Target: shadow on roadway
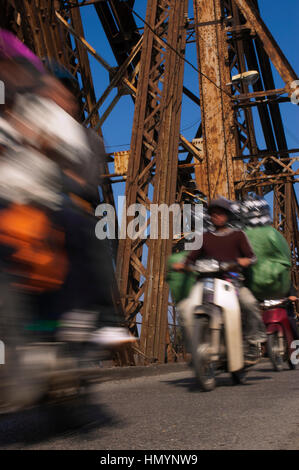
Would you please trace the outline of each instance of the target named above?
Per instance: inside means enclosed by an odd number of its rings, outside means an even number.
[[[268,372],[272,373],[276,375],[280,373],[283,373],[288,372],[292,373],[297,371],[298,373],[299,369],[291,370],[287,365],[285,366],[284,366],[283,370],[278,372],[273,370],[271,367],[268,369],[259,369],[260,372]]]
[[[115,426],[119,424],[119,420],[105,407],[99,404],[88,403],[85,399],[83,404],[76,401],[49,405],[45,405],[10,414],[0,415],[0,448],[6,446],[21,443],[23,448],[27,445],[41,443],[50,439],[56,438],[76,436],[84,434],[85,439],[87,434],[96,429]]]
[[[270,376],[252,376],[248,375],[246,383],[243,385],[234,385],[230,376],[216,376],[216,388],[223,387],[248,387],[252,385],[256,382],[266,380],[270,380],[273,378]],[[179,387],[183,387],[187,389],[191,393],[205,392],[202,391],[195,377],[189,377],[185,379],[181,379],[170,381],[163,381],[163,383]],[[254,383],[248,383],[252,381]]]

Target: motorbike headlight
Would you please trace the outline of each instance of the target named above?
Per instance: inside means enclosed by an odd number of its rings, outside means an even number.
[[[212,278],[208,278],[203,280],[203,302],[206,303],[212,303],[214,299],[214,279]]]
[[[218,272],[220,267],[220,265],[218,261],[214,260],[200,260],[196,262],[196,267],[199,272],[203,273],[207,273]]]
[[[271,308],[279,305],[283,303],[283,299],[279,299],[281,300],[266,300],[262,303],[262,307],[267,308]]]

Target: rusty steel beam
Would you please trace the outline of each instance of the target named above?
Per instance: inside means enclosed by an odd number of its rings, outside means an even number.
[[[67,5],[67,6],[76,8],[79,7],[94,5],[97,3],[103,2],[107,2],[107,0],[83,0],[76,2],[71,0],[63,2]]]
[[[285,185],[289,183],[292,184],[294,183],[294,176],[283,175],[279,178],[275,175],[266,175],[263,173],[259,174],[261,175],[257,175],[251,179],[249,178],[240,182],[236,182],[236,187],[239,191],[243,191],[256,193],[255,188],[256,187],[262,188],[262,191],[260,195],[267,194],[266,189],[270,187],[269,193],[274,188],[280,185]],[[280,208],[280,214],[282,211]],[[299,182],[299,179],[296,181]]]
[[[243,155],[238,157],[234,157],[234,159],[238,160],[242,159],[242,160],[250,158],[254,158],[254,159],[267,157],[278,156],[284,155],[284,157],[280,158],[280,161],[285,161],[283,162],[290,161],[288,156],[287,158],[284,154],[299,153],[299,149],[297,148],[295,149],[283,149],[279,151],[264,150],[260,150],[259,152],[255,154]],[[293,157],[297,160],[299,158],[297,157]]]
[[[175,202],[177,179],[178,154],[184,63],[182,59],[165,45],[163,40],[183,53],[185,47],[186,31],[183,27],[187,10],[187,1],[177,2],[173,0],[148,0],[146,23],[144,33],[136,100],[126,192],[127,205],[140,202],[148,206],[151,202],[171,204]],[[167,330],[168,288],[165,279],[166,260],[172,249],[172,240],[162,240],[159,236],[158,240],[145,240],[148,250],[146,266],[142,264],[142,251],[139,243],[128,238],[120,241],[119,246],[117,270],[121,295],[127,317],[132,318],[140,311],[143,317],[140,344],[140,348],[147,361],[164,362]],[[149,191],[149,182],[153,185],[152,197]],[[140,310],[140,301],[143,295],[144,299]]]
[[[234,131],[238,155],[248,153],[257,153],[257,145],[255,133],[254,122],[252,112],[250,109],[245,109],[242,113],[240,109],[234,108],[235,114],[235,124]],[[227,34],[232,32],[226,27],[229,60],[230,64],[230,74],[235,76],[235,73],[241,74],[247,71],[247,67],[244,50],[244,39],[248,38],[248,34],[245,35],[245,30],[243,34]],[[235,29],[242,28],[242,19],[240,13],[235,4],[230,1],[223,1],[222,6],[223,16],[225,11],[227,16],[231,18],[231,23]],[[246,83],[241,82],[232,86],[232,94],[239,96],[246,94],[248,94],[249,88]]]
[[[299,233],[298,224],[299,214],[297,197],[292,182],[285,184],[276,184],[274,188],[274,227],[282,233],[286,239],[290,247],[292,258],[292,280],[295,288],[299,289],[299,253],[298,249],[299,243]]]
[[[183,88],[184,61],[172,51],[168,50],[165,62],[165,72],[163,88],[161,112],[161,122],[158,141],[156,174],[153,183],[155,188],[153,202],[159,204],[164,203],[168,206],[175,202],[177,182],[178,149],[180,135],[181,107]],[[148,256],[148,282],[144,300],[143,320],[145,324],[142,330],[140,339],[142,348],[148,355],[157,356],[159,362],[164,362],[166,334],[169,334],[167,316],[168,312],[169,290],[165,280],[167,258],[172,252],[172,239],[160,240],[161,232],[157,240],[150,240]],[[181,52],[185,50],[186,31],[181,29],[185,22],[185,15],[187,11],[188,1],[182,1],[180,6],[175,2],[171,2],[172,9],[169,20],[167,42]],[[172,80],[175,75],[176,80]]]
[[[290,100],[289,97],[282,97],[280,98],[275,98],[271,99],[271,98],[263,100],[259,100],[250,102],[242,102],[237,105],[234,105],[234,108],[243,109],[247,109],[257,107],[258,109],[261,108],[265,108],[265,105],[271,104],[273,102],[279,104],[288,102],[289,104]]]
[[[258,10],[254,7],[253,3],[247,0],[233,0],[240,10],[246,19],[252,30],[254,30],[260,39],[266,52],[283,80],[284,80],[285,84],[288,89],[293,81],[297,80],[297,76],[283,53],[259,14]]]
[[[236,144],[233,131],[234,127],[234,112],[226,84],[231,80],[228,62],[228,53],[226,45],[225,31],[221,21],[222,17],[221,0],[194,0],[194,17],[197,43],[198,59],[200,73],[199,80],[203,137],[203,155],[205,167],[205,171],[201,172],[197,183],[199,188],[210,198],[215,198],[218,194],[233,199],[235,198],[234,181],[242,170],[242,164],[233,163],[232,159],[237,153]]]
[[[120,0],[106,0],[108,1],[95,4],[95,12],[99,18],[117,62],[120,67],[123,64],[133,49],[140,39],[140,34],[135,21],[134,16],[130,8],[134,6],[134,0],[123,2],[118,1]],[[129,72],[132,72],[134,68],[140,60],[140,54],[129,67]]]
[[[262,98],[270,96],[274,96],[281,95],[286,93],[288,92],[284,89],[276,89],[272,90],[267,90],[249,93],[237,95],[236,94],[233,98],[234,101],[242,100],[246,100],[254,98],[256,99],[258,98]]]
[[[94,56],[108,72],[111,72],[113,69],[94,49],[93,47],[89,45],[89,44],[82,35],[74,29],[72,25],[67,22],[60,13],[56,10],[55,12],[56,16],[61,23],[69,30],[69,32],[73,34],[77,41],[84,45],[87,50],[88,50],[90,54]]]

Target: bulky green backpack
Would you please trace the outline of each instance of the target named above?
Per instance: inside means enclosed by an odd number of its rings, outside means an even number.
[[[291,284],[291,256],[289,247],[283,235],[270,225],[253,228],[246,228],[245,232],[248,237],[257,258],[257,263],[249,268],[246,272],[246,283],[255,296],[260,300],[280,298],[285,296],[289,291]]]
[[[167,267],[167,277],[166,279],[169,285],[172,296],[175,303],[179,302],[188,296],[196,280],[195,274],[191,273],[179,272],[172,270],[172,265],[175,263],[183,262],[188,253],[189,252],[183,251],[178,253],[173,254],[168,258]]]

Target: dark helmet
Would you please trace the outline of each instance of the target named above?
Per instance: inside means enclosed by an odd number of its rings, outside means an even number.
[[[50,72],[62,83],[69,89],[72,91],[78,88],[78,83],[75,77],[61,64],[53,59],[45,59],[45,65]]]
[[[245,225],[253,227],[258,226],[268,225],[272,223],[271,212],[270,206],[264,198],[257,196],[253,197],[248,197],[242,204],[242,217]]]
[[[0,60],[11,60],[13,61],[17,58],[22,58],[34,66],[36,70],[42,74],[46,73],[45,72],[43,65],[40,59],[11,32],[7,30],[0,28]]]
[[[213,200],[212,200],[208,206],[208,213],[211,214],[212,210],[215,208],[219,208],[225,211],[229,217],[232,217],[234,215],[231,203],[229,200],[223,197],[220,197],[220,198]]]

